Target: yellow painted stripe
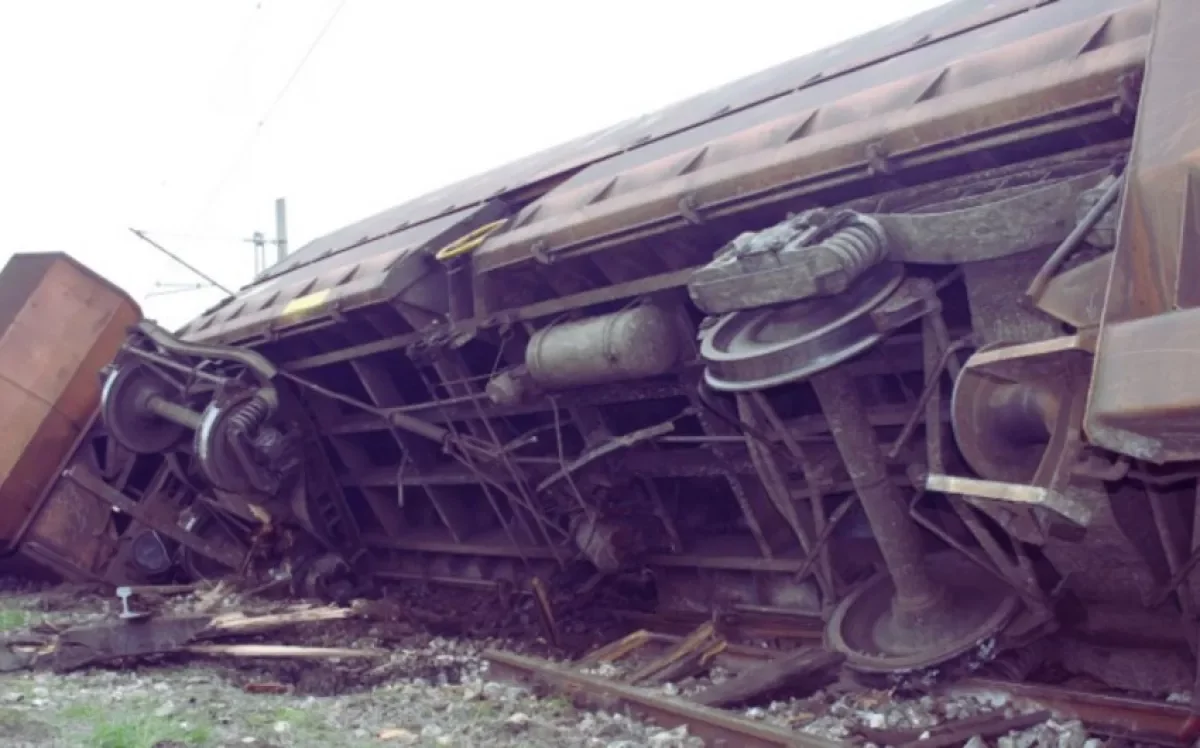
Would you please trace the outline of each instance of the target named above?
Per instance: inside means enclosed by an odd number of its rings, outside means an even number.
[[[284,306],[281,314],[287,316],[298,315],[312,310],[320,306],[326,301],[330,294],[330,290],[326,289],[299,297],[291,301]]]

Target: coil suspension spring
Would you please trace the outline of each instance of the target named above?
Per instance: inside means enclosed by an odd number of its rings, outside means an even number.
[[[823,241],[818,246],[831,252],[843,262],[849,272],[856,274],[863,271],[881,261],[886,253],[886,235],[882,227],[875,221],[864,216],[856,216]]]
[[[231,416],[229,421],[231,432],[245,434],[253,434],[265,422],[272,410],[269,402],[260,393],[256,393],[250,400],[238,407],[237,411]]]

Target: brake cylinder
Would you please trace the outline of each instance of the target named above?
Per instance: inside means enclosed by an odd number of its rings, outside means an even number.
[[[594,384],[632,380],[664,374],[671,370],[679,360],[680,343],[676,327],[667,313],[657,306],[645,305],[601,316],[550,326],[539,331],[531,337],[526,350],[526,365],[532,379],[546,389],[561,389]]]

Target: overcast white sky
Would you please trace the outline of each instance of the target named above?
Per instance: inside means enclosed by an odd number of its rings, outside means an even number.
[[[222,296],[212,291],[145,297],[159,283],[193,283],[196,279],[126,231],[140,227],[231,288],[247,283],[252,275],[252,249],[240,240],[258,229],[273,234],[273,199],[287,196],[292,247],[423,192],[941,4],[943,0],[735,0],[607,0],[601,3],[542,0],[45,0],[0,0],[0,253],[64,250],[126,288],[151,316],[174,328]],[[337,18],[276,107],[271,105],[333,13]]]

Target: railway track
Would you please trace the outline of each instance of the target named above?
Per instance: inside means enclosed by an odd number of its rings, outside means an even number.
[[[1200,718],[1189,708],[1181,705],[1131,697],[1092,693],[1032,683],[1017,683],[988,679],[973,679],[953,684],[945,693],[966,694],[988,691],[1007,693],[1017,701],[1041,705],[1061,717],[1079,719],[1096,735],[1164,746],[1193,746],[1200,737]]]
[[[792,731],[748,720],[727,711],[700,706],[681,700],[656,695],[645,690],[558,666],[542,660],[493,650],[485,653],[491,677],[541,684],[571,696],[588,705],[611,709],[626,708],[639,716],[669,728],[686,725],[690,733],[705,739],[707,745],[754,748],[831,748],[844,744],[815,736],[803,735]]]
[[[644,688],[583,671],[585,666],[622,661],[639,655],[650,656],[677,650],[689,637],[641,630],[597,650],[571,665],[556,664],[545,660],[493,650],[484,653],[491,679],[535,684],[567,696],[580,705],[611,710],[622,709],[669,729],[686,724],[688,731],[715,746],[831,746],[863,743],[930,748],[963,745],[975,735],[990,739],[1053,721],[1060,723],[1078,720],[1092,736],[1176,748],[1195,745],[1200,737],[1200,720],[1188,706],[1141,698],[1089,692],[1036,683],[1020,683],[985,677],[965,679],[935,690],[938,698],[973,697],[983,701],[1004,701],[1007,707],[986,714],[945,721],[933,727],[890,729],[857,726],[848,740],[839,741],[747,718],[736,711],[707,707],[678,696],[665,695],[661,690]],[[777,650],[740,644],[725,644],[711,662],[743,672],[780,658],[784,653]]]

